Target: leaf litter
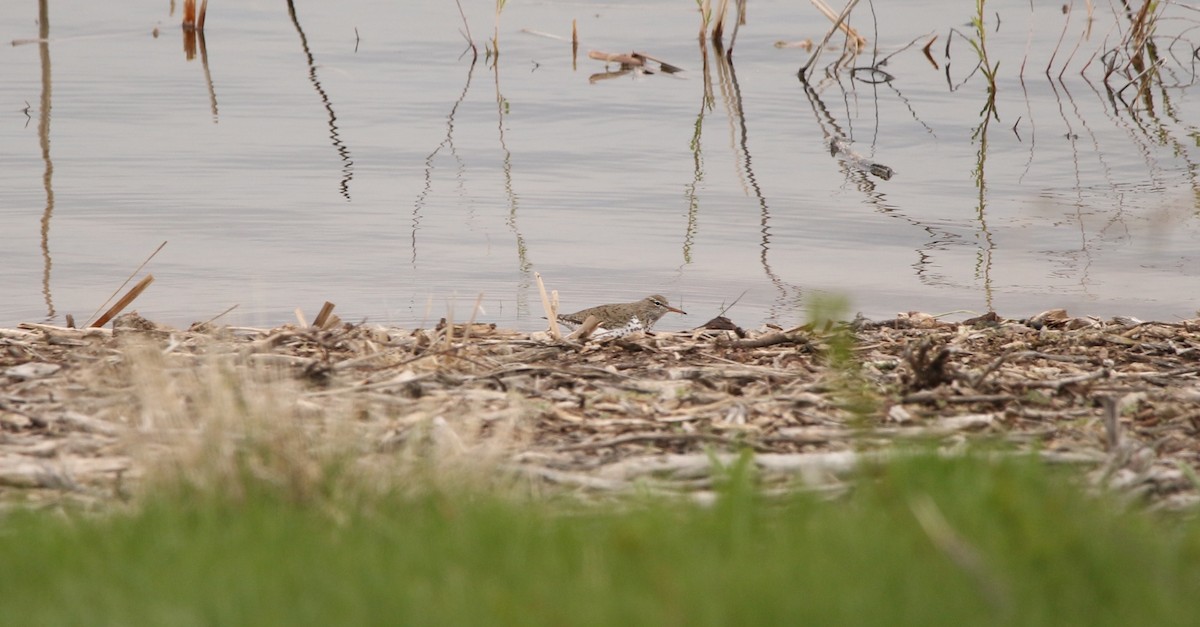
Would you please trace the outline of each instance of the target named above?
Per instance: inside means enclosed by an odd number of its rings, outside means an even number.
[[[1188,508],[1200,501],[1200,319],[1170,323],[1071,316],[1059,309],[1022,320],[992,315],[950,323],[922,313],[905,313],[892,320],[745,330],[722,318],[689,332],[659,332],[581,343],[470,322],[415,330],[336,322],[323,328],[286,325],[271,330],[199,324],[188,330],[169,329],[131,313],[116,318],[113,329],[75,329],[33,323],[0,331],[0,502],[76,501],[101,504],[122,499],[167,463],[179,467],[233,458],[251,422],[272,424],[273,457],[303,460],[272,476],[321,473],[312,451],[338,443],[378,474],[402,472],[394,459],[449,460],[551,489],[604,494],[634,489],[710,498],[722,471],[753,450],[750,461],[765,491],[806,490],[839,495],[855,468],[924,446],[952,456],[980,444],[996,454],[1036,454],[1048,463],[1080,465],[1090,488],[1112,490],[1156,508]],[[259,461],[254,471],[269,474],[278,461]],[[850,359],[835,358],[839,346],[849,349]]]

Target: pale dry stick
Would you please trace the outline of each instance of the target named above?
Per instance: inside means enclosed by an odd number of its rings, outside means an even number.
[[[806,337],[800,335],[778,332],[774,332],[751,339],[742,339],[725,341],[717,340],[717,346],[727,346],[733,348],[759,348],[782,344],[787,344],[791,343],[798,344],[807,345],[811,344],[810,340]]]
[[[549,324],[549,331],[552,338],[556,341],[561,341],[562,336],[558,326],[556,309],[552,306],[546,291],[543,281],[539,272],[535,272],[534,275],[538,287],[542,302]]]
[[[600,321],[595,315],[589,315],[580,327],[565,338],[571,340],[586,340],[599,325]]]
[[[537,36],[564,42],[570,41],[569,39],[563,36],[527,28],[522,28],[520,32],[523,33]]]
[[[100,312],[132,280],[134,276],[158,254],[167,243],[167,241],[165,241],[151,253],[104,302],[97,309],[88,319],[89,322],[95,318]],[[90,326],[87,322],[84,327]]]
[[[481,308],[481,303],[483,298],[483,294],[482,292],[478,294],[472,309],[471,314],[464,330],[464,337],[463,339],[464,343],[469,342],[471,330],[476,319],[477,315]]]
[[[297,323],[300,328],[305,328],[309,326],[301,308],[295,308],[294,313]]]
[[[1019,383],[1026,388],[1051,388],[1057,391],[1066,386],[1111,377],[1113,373],[1107,368],[1103,368],[1087,374],[1047,381],[1032,381]]]
[[[603,448],[611,448],[626,444],[642,444],[692,442],[704,442],[731,445],[745,444],[734,439],[714,434],[702,433],[681,434],[677,433],[634,433],[603,440],[580,443],[560,446],[550,450],[554,452],[566,452],[592,450]]]
[[[611,62],[636,67],[640,67],[644,65],[644,59],[634,55],[622,53],[608,53],[594,50],[587,53],[590,59],[603,61],[607,63]]]
[[[1016,396],[1009,394],[984,394],[949,396],[928,390],[910,394],[902,397],[900,402],[904,404],[931,403],[931,402],[952,404],[953,403],[996,403],[1009,402],[1015,400]]]
[[[866,38],[860,35],[854,28],[847,25],[844,22],[852,5],[856,4],[858,0],[852,0],[846,9],[843,9],[844,16],[835,14],[831,8],[822,0],[810,0],[814,6],[830,20],[835,22],[833,28],[835,30],[841,29],[849,38],[853,39],[855,47],[860,50],[866,45]]]
[[[798,77],[803,81],[807,81],[807,73],[812,66],[819,57],[821,52],[836,31],[843,26],[844,21],[856,5],[859,0],[850,0],[842,11],[836,18],[833,25],[819,44],[814,50],[808,61],[798,72]],[[856,45],[865,45],[865,39],[847,26],[844,30],[848,36],[854,38]],[[822,10],[823,1],[817,0],[812,0],[815,6],[824,13],[828,10],[827,16],[834,19],[831,15],[832,11],[827,6]]]
[[[132,288],[98,319],[89,326],[96,327],[102,327],[110,320],[116,316],[135,299],[152,283],[154,279],[153,275],[147,275]]]
[[[14,39],[10,41],[10,45],[14,47],[25,45],[87,40],[99,39],[122,38],[131,36],[144,34],[144,29],[138,29],[125,32],[108,33],[76,36],[70,37],[36,38],[26,38]]]
[[[226,315],[238,307],[239,307],[239,304],[235,304],[211,318],[205,321],[201,322],[198,326],[202,326],[210,324]]]

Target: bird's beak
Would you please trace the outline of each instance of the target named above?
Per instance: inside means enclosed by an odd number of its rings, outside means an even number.
[[[669,311],[679,313],[687,316],[686,312],[681,309],[676,308],[671,306],[664,303],[663,307]]]

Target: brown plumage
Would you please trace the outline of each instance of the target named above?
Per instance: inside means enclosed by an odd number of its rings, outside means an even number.
[[[568,314],[559,314],[558,319],[562,322],[573,325],[582,325],[589,316],[595,316],[599,321],[600,326],[610,330],[624,327],[632,323],[635,317],[643,330],[649,330],[658,319],[668,312],[674,312],[686,315],[684,311],[669,305],[665,297],[655,294],[636,302],[601,305]]]

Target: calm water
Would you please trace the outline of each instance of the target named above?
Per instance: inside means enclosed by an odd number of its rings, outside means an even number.
[[[1154,41],[1162,66],[1141,95],[1136,84],[1113,100],[1105,90],[1102,56],[1129,31],[1129,20],[1102,1],[1089,24],[1081,6],[1065,15],[1059,3],[987,2],[986,47],[998,67],[996,117],[982,128],[986,83],[970,45],[973,2],[887,2],[856,8],[853,23],[870,39],[894,80],[884,84],[816,71],[807,89],[794,75],[810,53],[773,44],[822,36],[829,23],[805,2],[753,0],[730,65],[697,46],[698,17],[692,0],[573,2],[510,0],[499,21],[499,64],[482,55],[496,25],[490,3],[469,2],[468,23],[482,54],[472,63],[454,2],[296,2],[293,19],[284,0],[212,3],[202,55],[187,58],[178,15],[166,0],[108,3],[50,1],[44,25],[35,2],[4,2],[0,10],[2,40],[34,39],[47,26],[50,42],[0,47],[0,324],[89,316],[162,241],[170,242],[145,269],[157,279],[133,307],[154,320],[183,326],[239,304],[228,323],[273,326],[332,300],[342,318],[412,326],[431,323],[451,309],[460,321],[483,294],[481,319],[528,330],[543,325],[534,271],[573,309],[661,292],[692,315],[666,318],[659,327],[679,330],[703,322],[745,292],[729,315],[743,326],[800,321],[811,298],[838,293],[871,318],[907,311],[993,310],[1015,317],[1062,305],[1074,313],[1168,319],[1192,316],[1200,304],[1200,138],[1193,60],[1200,14],[1168,5]],[[643,52],[686,69],[683,74],[596,76],[607,69],[586,51]],[[834,136],[864,157],[895,168],[889,181],[865,173],[829,151]],[[568,36],[576,19],[582,44],[575,60],[568,42],[523,31]],[[817,64],[824,69],[840,52],[828,50]],[[920,50],[933,34],[932,61]],[[850,64],[871,65],[872,50]]]

